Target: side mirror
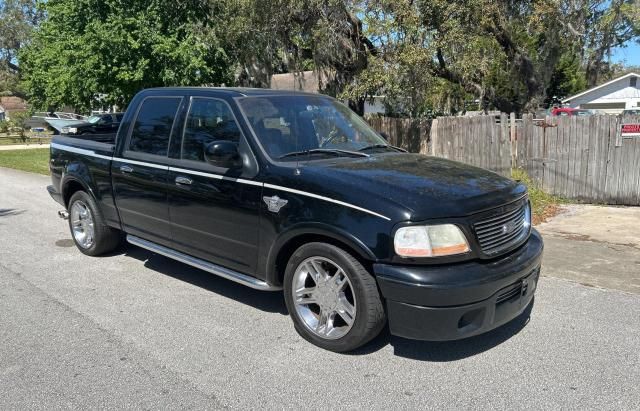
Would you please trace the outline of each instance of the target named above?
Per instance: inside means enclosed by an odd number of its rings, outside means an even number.
[[[204,159],[210,164],[217,167],[235,169],[242,167],[242,160],[238,151],[237,144],[233,142],[224,140],[215,141],[205,146],[204,153]]]
[[[382,136],[383,137],[385,141],[389,141],[390,136],[385,132],[383,131],[379,133],[381,137]]]

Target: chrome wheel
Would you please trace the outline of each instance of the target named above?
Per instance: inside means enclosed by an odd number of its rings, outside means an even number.
[[[77,243],[83,248],[88,249],[94,244],[95,239],[94,234],[95,236],[94,221],[91,212],[87,205],[82,201],[77,201],[73,203],[70,212],[70,221],[74,238]]]
[[[351,283],[343,269],[334,262],[324,257],[311,257],[299,264],[294,273],[291,291],[297,314],[306,328],[314,334],[324,339],[337,339],[346,335],[354,324],[356,315],[356,303],[355,294]]]

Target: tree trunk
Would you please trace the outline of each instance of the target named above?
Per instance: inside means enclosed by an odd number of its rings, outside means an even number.
[[[364,116],[365,100],[365,98],[361,98],[357,100],[349,100],[348,103],[349,107],[356,113],[360,116]]]
[[[595,87],[598,83],[600,75],[602,72],[602,65],[603,53],[598,52],[596,56],[591,57],[587,63],[585,75],[587,84],[587,88]]]

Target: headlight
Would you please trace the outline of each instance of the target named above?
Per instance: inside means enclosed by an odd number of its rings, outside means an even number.
[[[68,130],[69,133],[73,134],[77,133],[77,128],[73,127],[70,127]]]
[[[434,257],[451,255],[464,253],[470,250],[467,240],[462,232],[456,225],[450,224],[443,224],[441,225],[419,226],[413,226],[400,228],[396,233],[394,237],[394,247],[397,255],[405,257]]]

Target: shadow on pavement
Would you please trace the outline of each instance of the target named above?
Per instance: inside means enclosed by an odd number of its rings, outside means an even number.
[[[271,292],[255,290],[245,286],[192,267],[188,265],[138,247],[126,244],[118,253],[144,262],[145,267],[163,274],[237,301],[263,311],[288,315],[282,292]]]
[[[444,362],[455,361],[480,354],[497,346],[519,333],[528,323],[535,302],[535,298],[520,316],[508,323],[496,329],[481,335],[461,340],[438,342],[418,341],[406,339],[390,335],[388,327],[383,330],[381,334],[365,346],[345,355],[365,355],[373,353],[389,345],[393,347],[396,356],[423,361],[438,362]],[[282,292],[273,292],[259,291],[216,276],[144,249],[130,245],[126,245],[110,255],[122,254],[144,262],[145,267],[163,274],[248,305],[263,311],[288,315]]]
[[[10,209],[0,209],[0,217],[10,216],[17,215],[21,214],[25,212],[24,210]]]

